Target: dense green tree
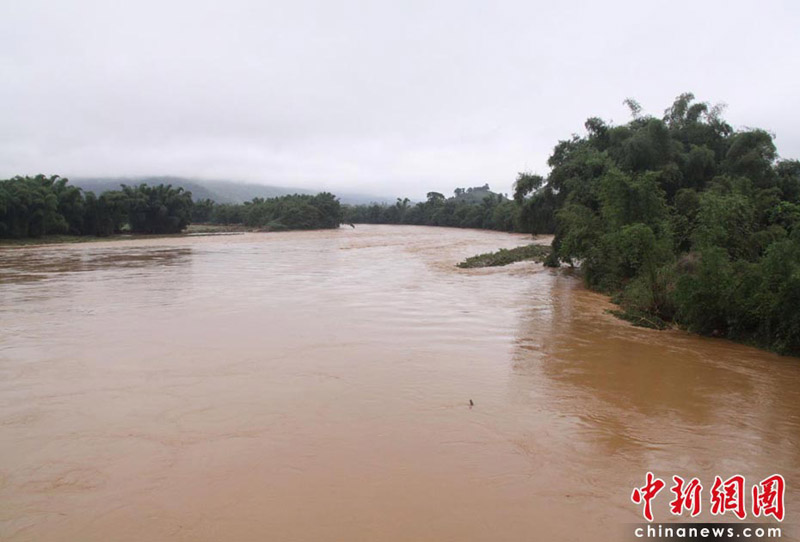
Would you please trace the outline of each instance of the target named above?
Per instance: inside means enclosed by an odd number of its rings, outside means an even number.
[[[56,233],[64,233],[70,229],[67,221],[59,212],[59,198],[55,188],[60,178],[39,175],[35,177],[16,177],[0,182],[0,232],[3,236],[15,238],[36,237]]]
[[[192,210],[192,223],[207,223],[211,221],[215,206],[215,202],[210,199],[205,199],[201,200],[195,201]]]
[[[139,233],[175,233],[181,231],[188,225],[192,206],[191,194],[167,185],[126,187],[121,191],[109,191],[97,196],[90,192],[84,194],[81,189],[68,184],[68,180],[57,176],[48,177],[40,175],[34,177],[16,177],[0,182],[0,237],[23,238],[55,234],[90,235],[104,236],[119,232],[127,222],[131,231]]]
[[[85,197],[85,215],[84,219],[85,233],[102,237],[111,235],[120,232],[128,219],[128,198],[122,191],[108,191],[103,193],[98,197],[92,192],[86,192]]]
[[[553,217],[556,231],[551,262],[579,265],[589,286],[612,293],[634,320],[651,324],[673,320],[698,332],[757,343],[785,353],[800,354],[800,198],[800,164],[795,160],[779,161],[771,134],[761,129],[734,130],[721,117],[722,108],[697,101],[691,93],[681,94],[660,118],[644,115],[636,102],[628,102],[634,118],[622,126],[613,126],[593,117],[586,122],[587,134],[558,142],[548,162],[552,169],[546,180],[533,186],[529,176],[521,176],[517,186],[522,224],[547,224]],[[547,198],[553,205],[534,204]]]
[[[85,209],[84,197],[81,189],[68,184],[67,178],[52,177],[52,189],[56,196],[57,200],[57,212],[63,218],[63,222],[59,221],[59,228],[62,233],[67,233],[75,235],[80,235],[85,233],[84,221]]]
[[[337,228],[342,221],[342,208],[337,198],[328,192],[314,195],[291,195],[275,198],[257,198],[244,204],[216,204],[209,199],[193,203],[190,192],[167,185],[155,185],[122,186],[122,190],[107,191],[97,196],[92,192],[83,193],[79,188],[69,185],[67,179],[40,175],[35,177],[18,177],[0,182],[0,237],[35,237],[58,233],[105,236],[126,231],[147,234],[168,234],[183,231],[192,220],[222,224],[237,224],[272,230]],[[408,210],[409,200],[399,200],[397,208],[402,214]]]
[[[342,222],[342,210],[339,201],[333,194],[325,192],[313,196],[296,194],[272,198],[257,198],[243,204],[232,204],[214,205],[210,214],[209,222],[223,224],[241,224],[254,228],[262,228],[272,230],[301,229],[324,229],[337,228]]]
[[[192,208],[193,204],[190,192],[186,192],[182,187],[174,188],[170,185],[149,186],[145,183],[134,187],[123,185],[122,192],[128,199],[128,218],[131,231],[135,233],[165,234],[172,233],[178,233],[187,227],[191,220]]]

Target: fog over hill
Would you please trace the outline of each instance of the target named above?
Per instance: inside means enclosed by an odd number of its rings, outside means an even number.
[[[85,191],[91,191],[98,195],[105,191],[119,189],[122,184],[133,185],[144,183],[149,185],[170,184],[175,187],[181,187],[191,192],[194,200],[210,199],[218,203],[241,203],[251,200],[256,197],[269,198],[290,194],[315,194],[319,192],[332,190],[316,190],[250,183],[228,180],[207,180],[168,176],[146,176],[144,177],[102,177],[90,178],[70,177],[70,183],[81,188]],[[335,191],[335,195],[339,198],[342,203],[349,204],[383,203],[394,202],[395,198],[390,195],[374,195]]]

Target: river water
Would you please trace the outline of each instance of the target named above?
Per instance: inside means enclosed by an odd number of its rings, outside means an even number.
[[[362,226],[331,231],[151,239],[0,250],[0,539],[14,541],[432,541],[621,540],[643,516],[629,497],[649,469],[668,483],[655,502],[656,521],[668,521],[671,475],[701,478],[707,495],[715,476],[746,475],[748,485],[776,472],[787,478],[787,524],[793,523],[800,501],[800,362],[722,340],[634,328],[605,313],[610,306],[603,296],[586,291],[571,273],[526,262],[495,269],[459,270],[453,265],[468,255],[529,243],[527,236],[482,231],[400,226]]]

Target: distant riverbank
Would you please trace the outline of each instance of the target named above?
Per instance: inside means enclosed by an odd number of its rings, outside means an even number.
[[[251,228],[241,225],[190,224],[184,232],[173,234],[136,234],[126,233],[116,234],[104,237],[65,235],[49,235],[37,238],[7,239],[0,239],[0,248],[7,248],[61,244],[86,243],[148,239],[157,238],[179,238],[189,236],[235,234],[253,232],[267,232],[272,230],[261,228]]]

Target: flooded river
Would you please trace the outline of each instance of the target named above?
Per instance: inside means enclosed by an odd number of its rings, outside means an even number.
[[[605,297],[586,291],[571,274],[526,262],[495,269],[459,270],[453,265],[468,255],[529,243],[527,236],[469,230],[389,226],[361,226],[333,231],[153,239],[0,250],[0,539],[12,541],[432,541],[621,540],[642,515],[629,496],[650,469],[669,484],[655,502],[656,520],[667,521],[671,475],[698,476],[708,492],[716,475],[745,474],[749,484],[777,472],[787,477],[787,525],[800,511],[800,361],[720,340],[634,328],[608,315]]]

